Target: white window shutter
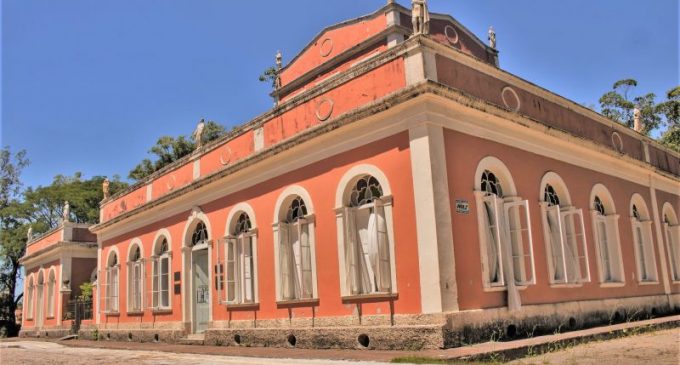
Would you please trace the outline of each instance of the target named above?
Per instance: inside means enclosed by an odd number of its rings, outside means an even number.
[[[160,263],[158,257],[152,258],[152,276],[151,299],[151,306],[153,310],[159,308],[159,283],[160,285],[159,276]]]
[[[278,227],[279,237],[279,245],[280,261],[279,265],[280,269],[281,287],[281,295],[283,300],[288,300],[295,299],[294,266],[295,266],[291,243],[290,242],[290,226],[285,223],[279,223]]]
[[[249,303],[254,301],[254,262],[252,242],[252,236],[245,234],[240,237],[241,242],[242,268],[242,284],[243,288],[242,293],[242,303]]]
[[[238,298],[237,294],[238,292],[238,279],[237,275],[238,271],[237,258],[238,260],[237,249],[237,243],[236,239],[229,237],[226,241],[226,266],[227,288],[226,287],[227,294],[227,302],[236,302]]]
[[[361,294],[362,290],[360,271],[360,253],[358,249],[358,236],[356,226],[356,209],[348,207],[345,207],[343,216],[345,229],[344,235],[345,241],[345,257],[347,277],[345,279],[347,282],[347,287],[351,295]]]
[[[486,256],[485,260],[487,265],[487,277],[485,278],[489,285],[504,285],[504,278],[502,257],[500,219],[498,205],[498,198],[494,195],[490,195],[483,198],[484,211],[483,215],[484,219],[486,238]]]
[[[376,280],[378,291],[383,292],[391,292],[391,278],[390,255],[390,250],[384,209],[382,201],[376,200],[374,203],[375,225],[376,229],[377,253],[376,257],[372,260],[375,268]]]
[[[535,283],[535,267],[533,249],[533,240],[532,235],[528,201],[523,199],[523,201],[504,203],[504,213],[511,251],[512,256],[510,262],[514,276],[515,283],[518,285],[529,285]]]
[[[301,298],[314,298],[313,287],[312,254],[310,238],[310,224],[304,219],[298,221],[300,229],[299,233],[300,247],[300,261],[302,281],[301,282],[301,290],[300,294]]]
[[[566,270],[565,253],[563,241],[562,226],[562,219],[559,206],[555,205],[546,208],[547,220],[549,228],[550,238],[551,259],[553,272],[550,274],[552,275],[551,282],[556,283],[564,283],[567,281],[566,274]]]
[[[563,244],[565,248],[567,268],[567,281],[573,283],[590,282],[590,272],[588,262],[588,257],[587,244],[583,220],[583,214],[581,209],[570,209],[562,213],[562,220],[564,237]]]

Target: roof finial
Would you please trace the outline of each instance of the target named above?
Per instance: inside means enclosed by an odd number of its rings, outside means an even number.
[[[70,220],[70,205],[68,201],[65,201],[62,214],[63,222],[69,222]]]
[[[490,26],[488,32],[488,36],[489,44],[490,48],[496,49],[497,42],[496,41],[496,33],[493,27],[494,26]]]
[[[202,146],[202,139],[203,131],[205,127],[205,122],[203,118],[198,122],[198,123],[196,128],[192,135],[193,138],[196,146],[196,149],[200,149]]]
[[[643,124],[641,110],[637,104],[633,109],[634,126],[633,126],[635,131],[641,133],[643,132],[644,126]]]
[[[109,197],[109,190],[110,182],[108,178],[105,178],[102,183],[103,199],[108,199]]]
[[[425,35],[429,34],[429,27],[430,17],[428,9],[426,0],[412,0],[412,12],[413,36],[422,34]]]

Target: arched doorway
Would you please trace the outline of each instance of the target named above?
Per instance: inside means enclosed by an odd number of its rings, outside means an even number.
[[[186,242],[188,257],[188,275],[186,283],[188,284],[188,302],[189,312],[187,317],[191,324],[190,329],[191,333],[202,333],[209,327],[211,306],[210,285],[210,247],[209,230],[205,223],[201,220],[195,220],[191,225],[187,235]]]

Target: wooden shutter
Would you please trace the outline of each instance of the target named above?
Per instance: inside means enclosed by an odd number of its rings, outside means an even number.
[[[504,214],[511,252],[512,257],[509,261],[514,275],[514,280],[517,285],[526,285],[535,284],[535,270],[532,235],[528,201],[524,201],[504,203]]]

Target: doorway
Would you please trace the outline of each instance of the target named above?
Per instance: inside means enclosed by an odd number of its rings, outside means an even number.
[[[193,275],[192,282],[193,311],[192,320],[192,328],[194,333],[202,333],[207,329],[209,324],[210,302],[210,285],[209,276],[208,253],[207,249],[192,251],[192,271]]]

